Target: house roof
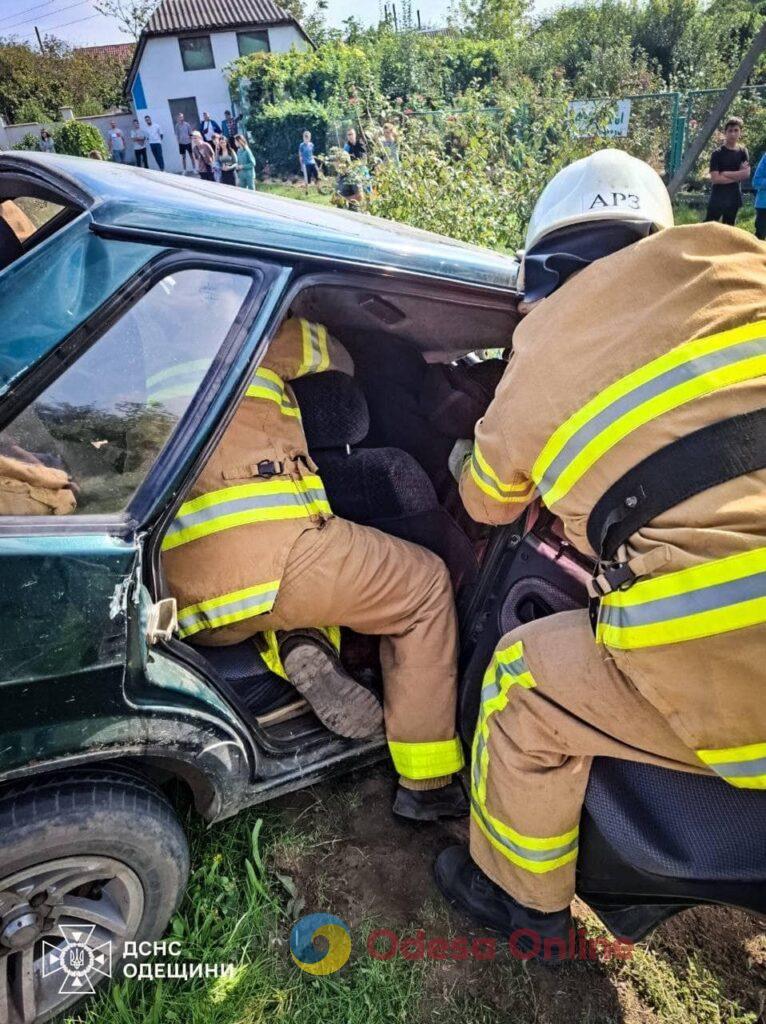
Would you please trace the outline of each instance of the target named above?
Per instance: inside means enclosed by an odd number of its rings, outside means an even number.
[[[77,47],[75,52],[96,57],[97,58],[103,57],[116,58],[127,64],[131,61],[136,48],[136,43],[118,43],[105,45],[82,47]]]
[[[130,93],[147,40],[153,37],[198,31],[220,31],[244,27],[292,24],[300,32],[310,45],[314,45],[297,20],[287,11],[272,0],[161,0],[140,35],[127,76],[125,88],[126,94]]]
[[[255,24],[282,24],[295,21],[289,13],[272,0],[162,0],[145,26],[143,34],[149,36],[207,29],[223,29]]]

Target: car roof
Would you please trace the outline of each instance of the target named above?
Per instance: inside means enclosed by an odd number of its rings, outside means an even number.
[[[493,288],[514,290],[518,267],[516,258],[383,219],[201,180],[172,173],[146,170],[104,161],[46,153],[18,152],[1,154],[0,171],[28,171],[71,189],[88,208],[93,221],[104,228],[139,230],[158,243],[200,239],[346,262],[357,266],[362,264]]]

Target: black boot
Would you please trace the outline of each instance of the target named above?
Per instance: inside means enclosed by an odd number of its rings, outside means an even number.
[[[381,705],[373,693],[357,681],[346,671],[333,647],[320,631],[307,629],[281,632],[278,636],[280,657],[289,680],[310,706],[320,720],[330,731],[347,738],[360,739],[372,736],[382,731],[383,717]]]
[[[437,789],[423,790],[413,790],[399,784],[393,806],[393,811],[397,816],[414,821],[428,822],[440,819],[465,817],[469,812],[469,805],[462,782],[459,777],[455,777],[451,782]]]
[[[448,902],[478,923],[512,939],[511,953],[516,948],[523,954],[522,959],[534,958],[549,963],[555,963],[569,958],[571,917],[569,909],[551,913],[537,911],[520,904],[484,874],[473,861],[466,846],[453,846],[443,851],[435,862],[434,873],[436,884]],[[514,932],[523,932],[516,940]]]

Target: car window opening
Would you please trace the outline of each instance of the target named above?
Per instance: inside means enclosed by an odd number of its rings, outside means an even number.
[[[513,306],[506,298],[462,302],[448,295],[426,294],[420,289],[388,291],[365,281],[358,286],[319,284],[308,286],[293,299],[288,317],[320,324],[345,348],[353,364],[353,375],[336,370],[303,374],[286,382],[300,412],[310,460],[317,468],[334,515],[419,544],[440,556],[449,569],[459,604],[477,581],[491,531],[468,518],[447,463],[456,439],[471,438],[476,420],[484,414],[504,370],[516,318]],[[253,722],[291,743],[298,736],[313,736],[304,704],[259,662],[260,633],[254,639],[228,646],[199,646],[192,635],[176,646],[191,647],[231,689],[239,706],[248,709]],[[381,686],[377,638],[342,629],[341,656],[351,672],[375,688]]]

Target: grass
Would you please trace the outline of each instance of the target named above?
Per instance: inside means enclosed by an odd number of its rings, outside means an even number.
[[[193,870],[185,897],[168,933],[182,944],[181,962],[234,964],[233,977],[154,981],[123,980],[98,996],[80,1016],[68,1018],[64,1024],[302,1024],[494,1024],[506,1021],[528,1024],[757,1024],[754,998],[742,976],[736,936],[724,961],[716,961],[705,942],[712,942],[717,955],[727,934],[709,935],[710,926],[658,941],[638,947],[631,960],[572,965],[553,971],[512,961],[503,951],[494,962],[411,962],[398,956],[388,962],[374,959],[366,952],[366,938],[373,925],[394,925],[392,917],[377,921],[369,916],[352,925],[353,952],[349,963],[332,977],[314,978],[300,971],[289,954],[289,935],[293,920],[306,912],[343,906],[345,893],[321,874],[338,854],[338,835],[345,846],[365,845],[352,826],[362,812],[357,782],[345,780],[317,788],[314,804],[292,819],[278,808],[246,812],[230,822],[208,829],[190,820]],[[416,922],[396,931],[410,936],[421,926],[428,935],[465,934],[433,893],[424,892],[422,906],[412,908]],[[591,935],[606,934],[595,917],[582,907],[577,912]],[[743,970],[763,970],[764,941],[755,938],[754,959]],[[393,881],[379,878],[369,883],[384,890]],[[381,803],[379,816],[391,813]],[[739,963],[730,971],[721,964]]]
[[[317,192],[316,186],[312,185],[307,191],[303,184],[293,184],[286,182],[272,183],[257,182],[257,191],[264,193],[304,201],[315,204],[329,206],[331,205],[330,199],[333,187],[333,179],[326,179],[322,186],[322,193]]]

